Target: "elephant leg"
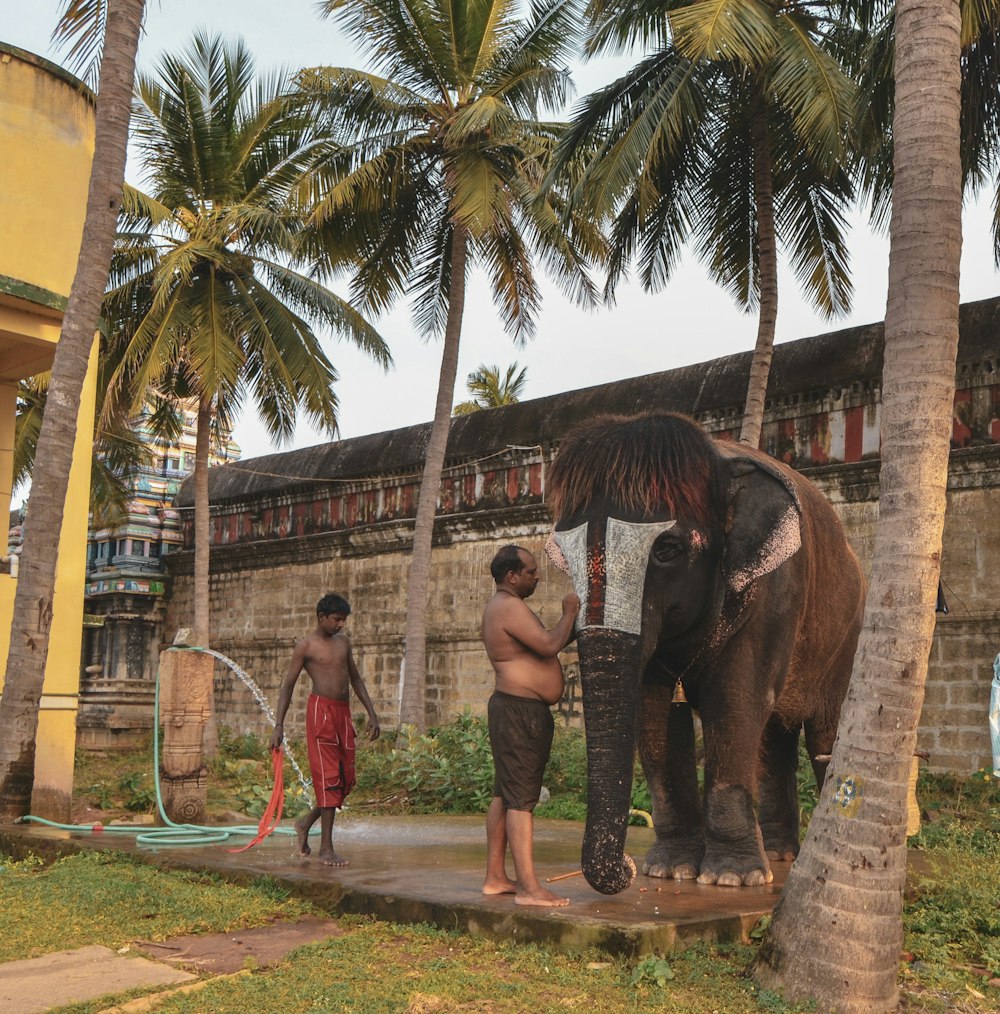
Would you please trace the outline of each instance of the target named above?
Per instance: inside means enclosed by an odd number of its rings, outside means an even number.
[[[704,817],[706,848],[698,879],[698,883],[728,886],[754,886],[770,883],[773,878],[754,808],[754,783],[763,730],[768,716],[766,695],[740,693],[723,679],[718,694],[701,694],[701,714],[705,743],[705,794]]]
[[[817,760],[818,757],[828,758],[832,752],[837,730],[837,722],[813,717],[805,722],[805,739],[807,752],[810,758],[816,782],[817,794],[821,792],[829,762],[827,759]]]
[[[697,777],[694,726],[691,706],[687,703],[671,703],[674,689],[669,685],[652,683],[644,685],[639,726],[639,754],[652,799],[655,843],[647,853],[641,872],[653,877],[684,880],[697,878],[704,851],[704,837]]]
[[[765,729],[760,757],[758,817],[766,854],[770,860],[791,861],[798,855],[800,818],[796,775],[798,764],[799,728],[786,729],[776,715],[772,715]]]

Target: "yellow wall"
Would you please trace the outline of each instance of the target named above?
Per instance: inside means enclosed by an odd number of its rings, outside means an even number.
[[[18,380],[49,369],[79,253],[94,142],[94,112],[91,94],[60,68],[0,42],[0,236],[0,506],[4,522],[10,501],[14,423],[13,393]],[[96,383],[97,344],[95,340],[84,390],[80,402],[69,488],[61,526],[50,641],[36,743],[35,788],[31,812],[56,820],[69,819],[79,682],[91,451]],[[8,655],[15,582],[8,574],[0,574],[0,686]]]
[[[91,94],[69,75],[38,57],[4,46],[0,50],[0,167],[0,274],[66,297],[75,274],[94,147],[94,109]]]

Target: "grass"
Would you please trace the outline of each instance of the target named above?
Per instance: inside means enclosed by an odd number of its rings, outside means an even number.
[[[718,1011],[734,1014],[757,1014],[761,1009],[756,988],[741,976],[746,948],[715,949],[697,948],[669,963],[673,977],[662,985],[646,974],[635,975],[635,966],[597,954],[559,955],[537,947],[502,944],[421,928],[354,920],[345,936],[300,949],[289,966],[260,974],[244,981],[208,986],[196,996],[174,998],[157,1009],[166,1012],[204,1012],[241,1014],[248,1009],[299,1011],[348,1011],[371,1014],[406,1011],[415,1014],[463,1011],[496,1014],[520,1014],[527,1011],[595,1010],[605,1012],[657,1011],[665,1014]],[[797,1009],[783,1006],[773,1010],[789,1011]]]
[[[0,934],[0,962],[28,958],[54,951],[96,944],[116,949],[134,939],[157,940],[189,933],[216,933],[263,925],[276,918],[297,918],[310,909],[300,901],[284,897],[275,882],[263,878],[249,888],[228,884],[211,875],[178,871],[164,872],[157,868],[133,862],[117,853],[85,852],[63,858],[47,866],[36,858],[17,862],[0,859],[0,909],[3,913],[4,934]]]

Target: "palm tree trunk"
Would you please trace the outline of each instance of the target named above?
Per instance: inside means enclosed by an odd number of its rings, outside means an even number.
[[[413,725],[422,732],[426,725],[425,689],[426,681],[426,620],[434,522],[449,433],[457,370],[466,287],[467,234],[460,226],[454,226],[451,244],[451,278],[447,321],[435,411],[420,487],[408,581],[404,671],[399,722]]]
[[[195,452],[194,487],[194,612],[191,643],[206,648],[210,646],[210,560],[212,533],[208,479],[213,401],[210,397],[202,396],[198,406]],[[197,670],[203,683],[203,697],[207,709],[202,732],[202,757],[214,757],[218,751],[218,728],[215,715],[214,698],[214,662],[211,656],[201,653],[198,663],[191,668],[192,676]],[[204,805],[204,789],[202,781],[199,790],[195,792],[202,810]],[[186,796],[189,786],[180,793]]]
[[[757,214],[759,285],[760,289],[758,331],[752,360],[739,443],[759,447],[767,387],[772,358],[778,305],[777,253],[774,207],[773,175],[769,141],[768,114],[763,96],[758,87],[754,93],[751,105],[751,132],[754,161],[754,189]]]
[[[0,711],[0,819],[16,818],[27,813],[33,784],[38,711],[47,660],[59,538],[68,487],[78,408],[109,269],[121,197],[136,54],[145,0],[109,0],[96,111],[95,147],[80,254],[54,362],[45,411],[39,437],[23,547],[21,569],[16,588],[9,654]]]
[[[861,640],[821,801],[812,819],[803,850],[792,869],[757,967],[758,980],[794,1001],[815,997],[821,1011],[882,1012],[896,1010],[906,856],[906,794],[931,645],[945,503],[958,333],[962,176],[959,149],[960,95],[960,12],[957,0],[900,0],[896,9],[895,173],[883,385],[881,489],[872,577]]]
[[[195,452],[194,483],[194,592],[193,643],[201,647],[209,647],[210,605],[210,561],[211,527],[208,479],[210,441],[212,414],[212,400],[202,395],[198,408]]]

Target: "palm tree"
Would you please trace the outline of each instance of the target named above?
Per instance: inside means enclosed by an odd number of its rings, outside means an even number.
[[[794,1001],[815,997],[819,1008],[848,1014],[893,1011],[897,1008],[899,954],[902,942],[902,902],[906,862],[906,785],[913,754],[932,638],[944,515],[958,335],[962,194],[960,139],[960,8],[953,0],[897,0],[896,11],[895,107],[893,126],[895,152],[882,408],[880,499],[871,582],[862,633],[830,767],[801,852],[790,872],[757,968],[758,980]]]
[[[28,811],[33,782],[38,711],[47,661],[59,539],[52,536],[60,530],[69,479],[77,413],[109,269],[122,190],[135,62],[145,0],[106,0],[103,18],[88,20],[89,0],[66,0],[62,23],[69,34],[74,23],[83,26],[85,39],[103,39],[96,110],[95,145],[79,259],[53,364],[47,411],[39,432],[36,456],[43,465],[34,471],[31,499],[31,515],[26,524],[20,573],[16,589],[4,689],[0,707],[0,820],[22,816]]]
[[[198,33],[184,57],[165,56],[154,75],[140,75],[136,83],[135,140],[146,171],[146,192],[128,189],[105,305],[110,345],[123,350],[121,364],[111,380],[111,390],[128,392],[138,410],[150,391],[197,400],[195,467],[195,609],[193,632],[195,644],[209,645],[209,542],[208,457],[213,420],[225,427],[244,399],[251,398],[273,437],[290,438],[299,410],[315,424],[336,433],[335,372],[312,327],[325,325],[350,338],[385,367],[392,361],[380,335],[348,304],[299,269],[305,262],[304,209],[292,198],[295,183],[330,142],[314,131],[309,111],[290,96],[282,74],[255,83],[252,57],[241,41],[232,44]]]
[[[416,328],[425,336],[445,336],[436,402],[420,487],[409,576],[401,721],[425,727],[426,619],[433,527],[449,431],[468,271],[478,265],[487,271],[502,320],[518,341],[531,335],[539,300],[531,254],[533,247],[571,295],[588,301],[595,297],[584,270],[585,257],[601,250],[601,234],[588,223],[564,220],[561,194],[554,189],[541,199],[537,193],[560,132],[559,125],[538,120],[538,109],[562,104],[570,81],[560,62],[577,37],[576,5],[560,0],[536,0],[525,20],[518,0],[327,0],[324,6],[371,55],[374,72],[326,67],[303,76],[303,88],[320,101],[344,150],[328,163],[325,178],[314,181],[320,193],[316,213],[334,257],[358,261],[353,291],[379,312],[404,293],[414,299]]]
[[[852,293],[843,225],[853,190],[844,167],[845,140],[854,116],[855,87],[823,44],[829,27],[823,20],[824,5],[791,0],[756,5],[734,0],[656,0],[638,5],[612,0],[590,0],[587,48],[590,54],[642,45],[649,52],[628,74],[583,101],[559,152],[557,167],[589,146],[596,151],[574,195],[595,217],[613,220],[607,296],[635,257],[644,288],[655,292],[669,280],[684,246],[691,243],[713,279],[759,319],[740,440],[756,447],[759,443],[778,306],[778,242],[787,248],[794,271],[809,298],[826,315],[846,311]]]
[[[453,411],[453,416],[464,415],[480,410],[516,404],[519,400],[527,379],[527,366],[518,370],[518,363],[514,362],[507,369],[502,378],[500,365],[482,365],[468,375],[466,386],[471,399],[457,404]]]

